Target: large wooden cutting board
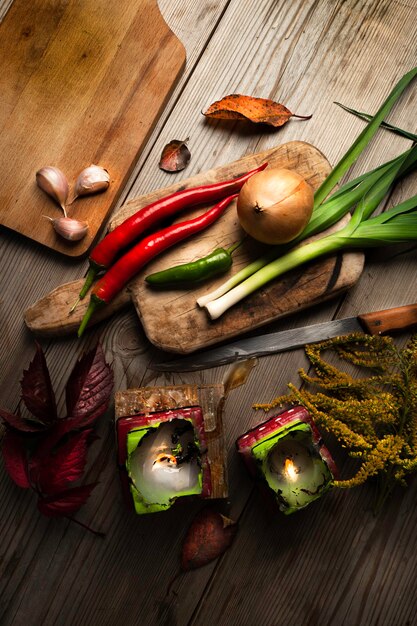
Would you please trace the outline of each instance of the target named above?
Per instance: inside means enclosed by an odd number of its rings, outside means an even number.
[[[363,269],[364,257],[362,253],[351,252],[318,261],[290,272],[236,305],[217,320],[211,322],[205,310],[198,308],[196,304],[197,297],[211,290],[260,254],[261,250],[249,239],[233,254],[234,262],[230,273],[191,290],[154,290],[143,281],[146,274],[205,256],[217,247],[228,247],[243,237],[243,232],[239,225],[234,203],[215,224],[205,231],[160,256],[145,269],[131,285],[131,296],[146,333],[152,343],[165,350],[182,353],[188,353],[236,336],[302,309],[324,301],[349,288],[357,281]],[[316,189],[330,171],[330,165],[322,153],[311,145],[301,142],[291,142],[265,152],[245,157],[228,165],[204,173],[170,187],[133,200],[125,205],[111,224],[112,228],[140,207],[183,186],[193,186],[233,177],[251,169],[266,161],[269,167],[285,167],[296,170]]]
[[[55,250],[70,256],[80,256],[89,248],[103,222],[113,208],[140,151],[184,66],[185,52],[182,45],[163,20],[155,0],[71,0],[48,2],[41,0],[15,0],[0,27],[0,223]],[[60,209],[35,184],[35,173],[41,166],[52,165],[61,168],[72,184],[82,169],[94,162],[108,169],[112,183],[106,193],[78,200],[69,209],[70,216],[89,222],[89,235],[79,243],[71,244],[57,237],[50,223],[43,216],[60,217]]]

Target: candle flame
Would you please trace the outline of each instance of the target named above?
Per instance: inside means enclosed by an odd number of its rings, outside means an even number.
[[[161,454],[158,454],[153,463],[153,465],[160,464],[165,462],[169,465],[177,465],[177,460],[175,456],[171,454],[163,453],[159,453]]]
[[[290,458],[286,458],[284,464],[284,470],[286,474],[291,481],[293,481],[297,480],[297,476],[298,472],[296,467],[292,459]]]

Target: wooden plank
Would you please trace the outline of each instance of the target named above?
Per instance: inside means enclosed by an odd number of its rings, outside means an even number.
[[[107,0],[82,2],[60,2],[48,5],[39,0],[27,4],[24,0],[15,0],[0,27],[0,90],[2,94],[2,105],[0,113],[0,167],[3,174],[0,201],[0,223],[68,256],[80,256],[90,247],[104,221],[114,207],[135,163],[185,64],[185,51],[181,43],[168,27],[160,14],[156,0],[132,0],[127,3],[112,3]],[[37,170],[46,165],[58,166],[65,174],[73,188],[78,172],[93,162],[109,170],[111,185],[105,193],[79,199],[67,209],[70,216],[88,222],[89,230],[86,237],[79,242],[68,242],[58,236],[43,215],[54,217],[62,215],[61,211],[49,197],[36,186],[35,175]]]

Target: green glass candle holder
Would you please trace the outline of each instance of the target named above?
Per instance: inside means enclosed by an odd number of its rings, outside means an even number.
[[[127,472],[129,489],[136,513],[141,514],[160,512],[169,509],[178,498],[190,496],[208,497],[211,492],[211,484],[210,467],[208,462],[203,419],[200,407],[187,407],[180,409],[137,415],[132,418],[125,418],[118,421],[120,450]]]
[[[280,510],[287,515],[304,508],[327,492],[331,488],[333,479],[337,476],[337,468],[316,427],[307,410],[300,406],[289,409],[278,415],[273,417],[244,434],[236,440],[237,449],[242,456],[251,474],[262,482],[274,496]]]

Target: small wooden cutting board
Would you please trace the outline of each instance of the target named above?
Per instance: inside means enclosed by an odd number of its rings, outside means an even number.
[[[140,152],[185,64],[185,49],[162,18],[156,0],[92,0],[57,2],[14,0],[0,28],[0,168],[2,179],[0,190],[0,224],[5,226],[65,255],[77,257],[85,253],[91,245],[105,219],[114,207]],[[54,218],[62,216],[61,208],[35,185],[35,172],[42,167],[49,165],[58,167],[64,172],[72,187],[79,172],[92,163],[100,165],[110,171],[111,185],[105,193],[76,200],[68,209],[69,216],[89,222],[89,233],[82,241],[70,243],[57,236],[50,223],[43,215]]]
[[[361,252],[350,252],[323,259],[290,272],[239,303],[216,321],[210,321],[206,312],[195,304],[200,295],[209,292],[265,250],[248,238],[233,254],[234,263],[229,273],[190,290],[153,290],[143,279],[149,273],[202,257],[218,247],[228,247],[242,238],[244,234],[238,223],[235,205],[231,204],[221,218],[211,227],[162,254],[146,267],[112,305],[101,310],[93,322],[99,321],[125,304],[129,293],[149,340],[161,349],[179,353],[188,353],[231,338],[310,306],[320,303],[353,286],[363,272],[364,256]],[[321,152],[309,144],[301,142],[290,142],[264,152],[248,156],[227,165],[200,174],[194,177],[129,201],[117,214],[111,224],[111,229],[145,205],[182,188],[196,186],[235,177],[267,161],[270,167],[286,167],[298,171],[316,189],[330,171],[330,165]],[[68,316],[68,310],[76,299],[82,281],[76,281],[57,288],[25,312],[25,322],[38,335],[53,336],[76,331],[88,304],[87,298],[81,303],[72,316]],[[178,219],[182,221],[207,209],[203,208],[184,212]]]

